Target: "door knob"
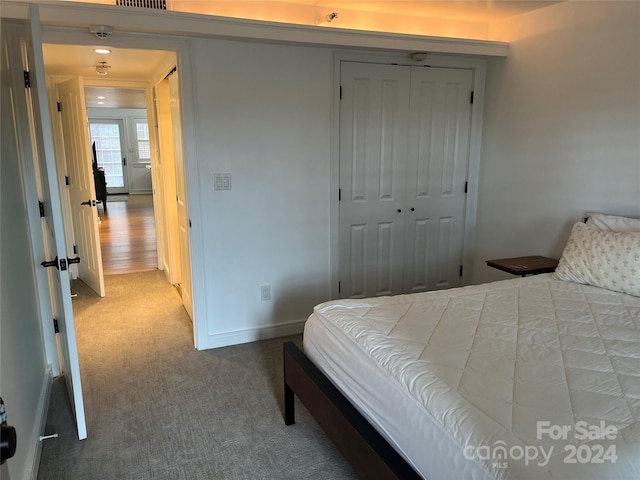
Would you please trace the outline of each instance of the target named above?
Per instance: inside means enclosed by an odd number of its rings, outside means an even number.
[[[7,425],[7,420],[5,407],[1,397],[0,399],[0,464],[4,464],[6,460],[14,456],[17,445],[17,437],[15,428]]]
[[[54,260],[46,261],[41,262],[41,266],[47,268],[51,267],[55,267],[57,270],[59,267],[58,257],[56,256]]]
[[[397,213],[402,213],[402,210],[401,209],[397,209]]]
[[[412,207],[410,209],[412,212],[416,210],[414,209],[416,208]]]

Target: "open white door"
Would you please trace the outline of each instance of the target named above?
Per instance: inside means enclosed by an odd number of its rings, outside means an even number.
[[[78,266],[78,277],[103,298],[105,293],[95,188],[92,164],[92,157],[87,118],[83,83],[81,78],[74,78],[58,85],[58,91],[61,108],[61,119],[65,156],[70,179],[69,192],[77,252],[81,260]]]
[[[48,261],[57,265],[48,268],[52,307],[59,328],[59,341],[63,356],[61,369],[63,372],[76,421],[78,436],[82,441],[87,435],[79,363],[71,296],[67,254],[65,246],[61,204],[56,173],[53,139],[47,98],[38,6],[32,3],[29,7],[30,27],[30,34],[22,38],[20,47],[25,71],[29,72],[29,88],[25,88],[26,96],[25,107],[28,115],[31,141],[34,145],[33,152],[36,181],[45,213],[42,224],[46,258],[35,261]]]
[[[181,261],[179,241],[178,215],[176,199],[176,173],[174,157],[173,128],[169,79],[165,78],[156,85],[156,109],[158,134],[160,147],[159,166],[156,170],[162,180],[156,184],[161,186],[157,190],[162,196],[162,204],[163,218],[165,274],[172,285],[181,284]]]
[[[183,305],[189,316],[193,321],[193,315],[189,242],[189,222],[187,210],[185,185],[184,162],[182,150],[180,99],[178,81],[178,73],[176,72],[169,77],[169,81],[171,102],[171,115],[173,130],[173,135],[174,155],[176,178],[176,194],[178,217],[178,229],[180,252],[181,276],[181,289]]]

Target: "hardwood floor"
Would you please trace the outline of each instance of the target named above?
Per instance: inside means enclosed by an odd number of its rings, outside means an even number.
[[[119,201],[107,200],[107,212],[99,205],[100,227],[100,238],[102,253],[104,275],[138,272],[157,268],[157,249],[152,195],[126,195],[127,201]]]

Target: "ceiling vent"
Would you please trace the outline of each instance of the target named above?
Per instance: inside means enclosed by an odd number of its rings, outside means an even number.
[[[123,6],[127,6],[145,8],[152,9],[167,10],[167,0],[116,0],[116,5]]]

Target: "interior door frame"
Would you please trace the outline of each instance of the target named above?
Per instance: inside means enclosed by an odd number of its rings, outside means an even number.
[[[468,285],[472,276],[473,254],[475,242],[475,230],[477,215],[477,207],[481,149],[483,112],[486,71],[486,60],[481,58],[429,54],[424,62],[414,61],[409,55],[395,52],[385,53],[373,53],[361,51],[340,51],[334,53],[332,66],[331,145],[330,178],[330,289],[332,299],[340,298],[339,288],[340,274],[340,209],[339,198],[340,176],[340,96],[341,62],[352,62],[382,64],[394,64],[412,66],[424,66],[466,69],[473,70],[473,89],[474,95],[472,104],[468,170],[467,175],[468,187],[465,208],[462,260],[463,270],[461,285]]]
[[[183,156],[185,163],[185,180],[188,216],[191,221],[189,240],[193,308],[194,342],[195,349],[202,350],[208,348],[207,341],[206,293],[207,289],[205,270],[202,212],[200,189],[197,145],[195,134],[196,127],[193,80],[193,66],[191,58],[191,42],[186,38],[159,34],[152,34],[118,29],[118,34],[109,38],[109,44],[115,48],[131,48],[143,50],[164,50],[175,53],[178,68],[183,72],[180,78],[180,92],[182,108],[181,127],[183,134]],[[96,42],[96,38],[86,34],[86,26],[69,27],[42,25],[42,39],[44,43],[94,46]],[[147,114],[149,119],[154,118],[152,86],[149,82],[123,82],[115,82],[121,85],[144,84],[147,95]],[[85,80],[85,86],[92,86],[101,82]],[[152,141],[152,151],[156,150],[155,135],[151,135]]]

